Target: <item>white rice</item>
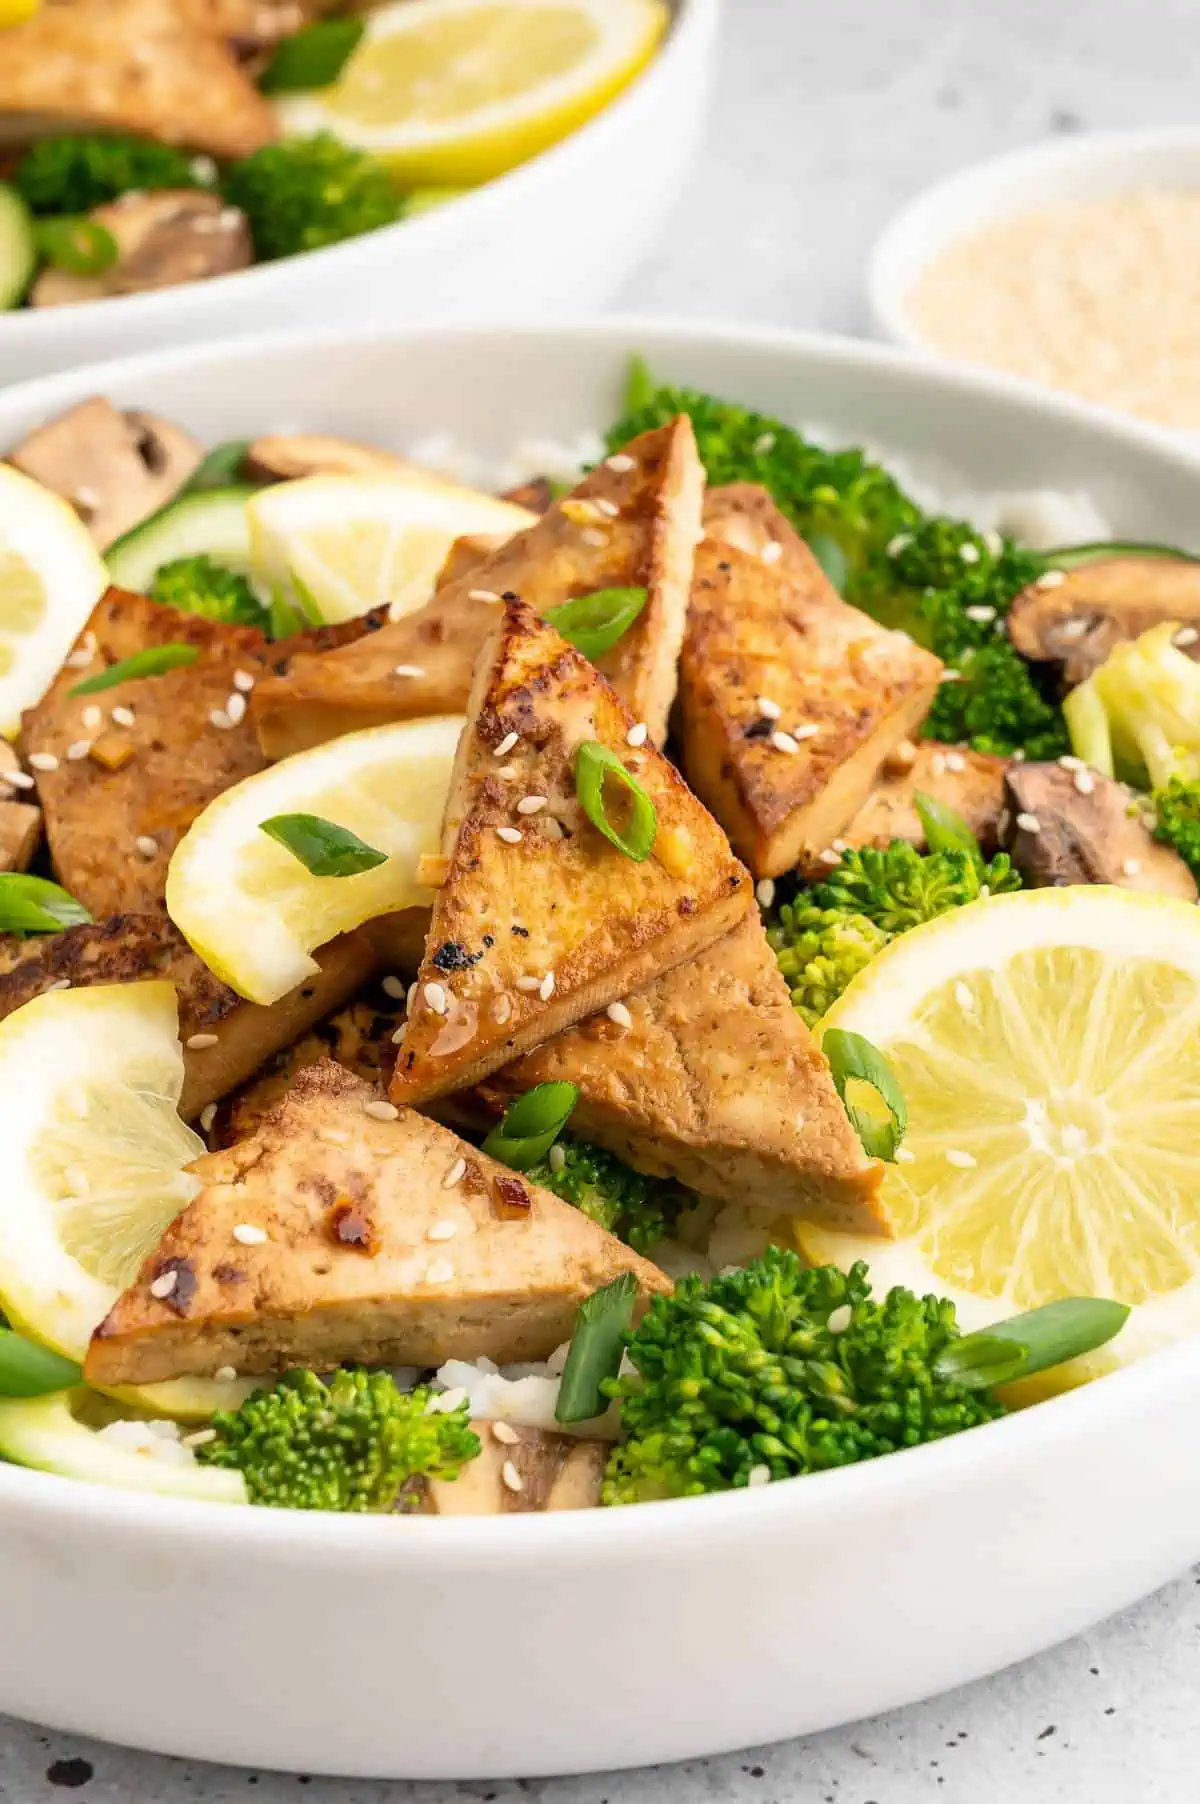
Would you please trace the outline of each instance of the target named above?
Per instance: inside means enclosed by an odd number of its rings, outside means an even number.
[[[182,1444],[179,1425],[173,1421],[161,1420],[145,1421],[133,1419],[118,1419],[107,1424],[98,1431],[98,1438],[127,1453],[143,1455],[160,1463],[176,1466],[190,1466],[196,1462],[192,1447]]]
[[[564,1343],[546,1362],[500,1367],[486,1357],[474,1362],[452,1360],[445,1363],[435,1375],[434,1384],[444,1390],[465,1392],[469,1416],[474,1420],[504,1420],[512,1425],[595,1438],[617,1439],[617,1412],[612,1408],[593,1420],[565,1426],[557,1422],[554,1413],[569,1347]]]

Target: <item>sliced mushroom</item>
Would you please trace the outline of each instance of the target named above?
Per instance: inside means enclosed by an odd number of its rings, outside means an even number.
[[[332,436],[313,434],[264,436],[251,443],[246,460],[248,472],[258,480],[281,481],[326,474],[374,475],[403,474],[431,481],[429,472],[389,451]]]
[[[471,1515],[583,1509],[597,1506],[609,1447],[607,1443],[538,1429],[477,1420],[471,1424],[481,1441],[481,1454],[467,1465],[454,1481],[430,1480],[420,1489],[418,1507],[425,1513],[445,1515]]]
[[[11,464],[73,505],[101,549],[167,502],[179,489],[203,457],[202,447],[184,429],[148,413],[117,410],[108,400],[97,396],[81,403],[31,433],[10,455]]]
[[[198,189],[130,193],[90,214],[91,219],[111,232],[118,246],[118,260],[109,270],[94,276],[76,275],[50,266],[34,282],[29,301],[34,308],[79,304],[86,301],[164,288],[229,273],[247,267],[253,260],[253,245],[246,215],[224,203],[220,196]]]
[[[1198,888],[1184,861],[1172,849],[1157,842],[1145,825],[1133,794],[1124,785],[1092,771],[1049,763],[1012,765],[1005,781],[1007,814],[1004,836],[1017,867],[1034,887],[1103,883],[1196,901]]]
[[[1117,643],[1134,638],[1163,620],[1200,625],[1200,564],[1166,556],[1128,555],[1107,557],[1069,572],[1048,572],[1017,595],[1006,619],[1011,643],[1027,659],[1063,663],[1066,682],[1072,686],[1086,679],[1104,660]]]

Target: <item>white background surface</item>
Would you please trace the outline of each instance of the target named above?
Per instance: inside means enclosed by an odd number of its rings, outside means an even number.
[[[630,309],[858,331],[863,319],[860,272],[870,240],[895,206],[926,182],[980,156],[1066,130],[1200,122],[1194,77],[1200,14],[1189,0],[766,0],[727,0],[719,92],[706,155],[651,266],[626,295]],[[1,1804],[62,1804],[64,1783],[74,1781],[85,1804],[512,1804],[880,1804],[1190,1804],[1200,1797],[1200,1578],[1191,1576],[1090,1635],[998,1678],[924,1706],[810,1741],[672,1769],[588,1779],[455,1786],[346,1783],[261,1776],[132,1755],[12,1723],[0,1723]],[[0,1624],[0,1659],[20,1659],[20,1625]],[[737,1649],[729,1649],[730,1683],[737,1683]]]

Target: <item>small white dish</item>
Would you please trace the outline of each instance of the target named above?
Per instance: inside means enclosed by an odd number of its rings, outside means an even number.
[[[1067,136],[976,164],[922,191],[892,219],[874,244],[867,271],[868,303],[873,328],[882,338],[911,350],[937,355],[939,349],[920,332],[907,305],[917,281],[935,258],[953,242],[994,222],[1060,201],[1091,200],[1148,188],[1200,188],[1200,128],[1173,129]]]
[[[542,1775],[671,1761],[826,1728],[959,1685],[1051,1645],[1143,1595],[1200,1557],[1200,1439],[1187,1429],[1200,1407],[1200,1339],[1194,1338],[1096,1384],[955,1438],[864,1465],[725,1495],[590,1513],[405,1520],[240,1509],[117,1491],[0,1465],[0,1613],[8,1626],[0,1668],[0,1709],[63,1729],[196,1759],[342,1775],[436,1779]],[[1119,535],[1195,543],[1200,456],[1134,423],[1010,382],[847,341],[615,319],[593,324],[283,336],[147,355],[47,378],[0,393],[0,449],[88,394],[174,416],[208,442],[251,436],[280,421],[401,448],[441,434],[494,461],[525,439],[577,442],[616,417],[630,354],[640,352],[658,375],[820,427],[831,442],[875,444],[915,476],[958,493],[1051,487],[1089,492]]]
[[[698,144],[715,61],[718,0],[672,0],[673,23],[658,53],[634,83],[595,119],[528,163],[441,208],[332,247],[177,288],[59,308],[0,313],[0,385],[136,351],[277,328],[445,323],[480,317],[516,320],[596,311],[610,300],[649,253],[684,180]]]

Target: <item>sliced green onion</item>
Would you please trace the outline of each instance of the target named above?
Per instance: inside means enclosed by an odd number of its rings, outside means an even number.
[[[556,1421],[565,1425],[591,1420],[607,1407],[602,1385],[618,1374],[638,1292],[637,1279],[628,1271],[586,1299],[578,1311],[555,1408]]]
[[[657,391],[657,384],[645,359],[635,354],[630,361],[624,394],[623,413],[634,413],[650,405]]]
[[[1093,1351],[1116,1336],[1131,1313],[1127,1306],[1111,1300],[1092,1298],[1067,1298],[1021,1314],[950,1342],[934,1363],[937,1374],[968,1389],[984,1389],[1038,1373]]]
[[[835,589],[841,593],[845,585],[848,573],[848,563],[842,548],[832,536],[821,532],[813,532],[806,540],[809,549]]]
[[[573,599],[547,610],[544,618],[588,659],[594,661],[616,644],[635,622],[645,607],[648,593],[645,587],[606,588]]]
[[[333,18],[311,24],[281,41],[259,79],[260,90],[267,94],[315,90],[327,87],[336,81],[364,34],[365,20],[353,18]]]
[[[180,489],[179,496],[228,487],[244,481],[242,472],[250,447],[249,440],[230,440],[215,446],[200,462]]]
[[[883,1055],[864,1036],[845,1030],[832,1028],[822,1036],[821,1047],[829,1063],[835,1086],[865,1152],[872,1157],[891,1162],[907,1128],[907,1106],[895,1076]]]
[[[23,873],[0,873],[0,932],[20,935],[57,932],[63,928],[92,922],[92,915],[64,889],[52,881]]]
[[[1200,562],[1200,556],[1177,547],[1151,542],[1113,540],[1092,542],[1077,545],[1053,548],[1039,555],[1045,570],[1071,570],[1084,567],[1092,563],[1118,557],[1146,557],[1195,563]]]
[[[554,1081],[535,1086],[514,1101],[483,1142],[482,1150],[491,1157],[515,1170],[529,1170],[543,1159],[565,1126],[578,1098],[578,1088],[570,1082]]]
[[[190,665],[197,661],[200,655],[199,647],[177,642],[159,646],[148,647],[111,665],[104,671],[73,686],[69,692],[72,696],[97,693],[130,680],[158,676],[174,669]]]
[[[652,851],[657,832],[657,814],[652,800],[615,753],[597,741],[586,741],[577,750],[574,771],[577,797],[590,822],[616,847],[632,860],[642,863]],[[610,777],[627,791],[630,799],[630,814],[627,826],[621,831],[611,822],[606,811],[604,785]]]
[[[297,605],[281,589],[275,589],[272,593],[268,611],[268,635],[274,641],[287,639],[305,630],[309,623]]]
[[[981,857],[977,838],[961,814],[924,792],[915,791],[914,803],[926,836],[927,845],[930,852],[957,850],[968,852],[977,862]]]
[[[96,276],[115,266],[119,256],[118,241],[107,228],[98,222],[82,216],[63,216],[36,221],[34,228],[36,248],[45,262],[60,270],[80,276]]]
[[[388,854],[370,846],[350,830],[316,815],[301,813],[279,814],[260,823],[260,830],[285,848],[312,874],[327,877],[345,877],[362,873],[387,862]]]
[[[0,1328],[0,1396],[26,1398],[41,1396],[72,1387],[82,1382],[81,1368],[73,1362],[7,1328]]]

